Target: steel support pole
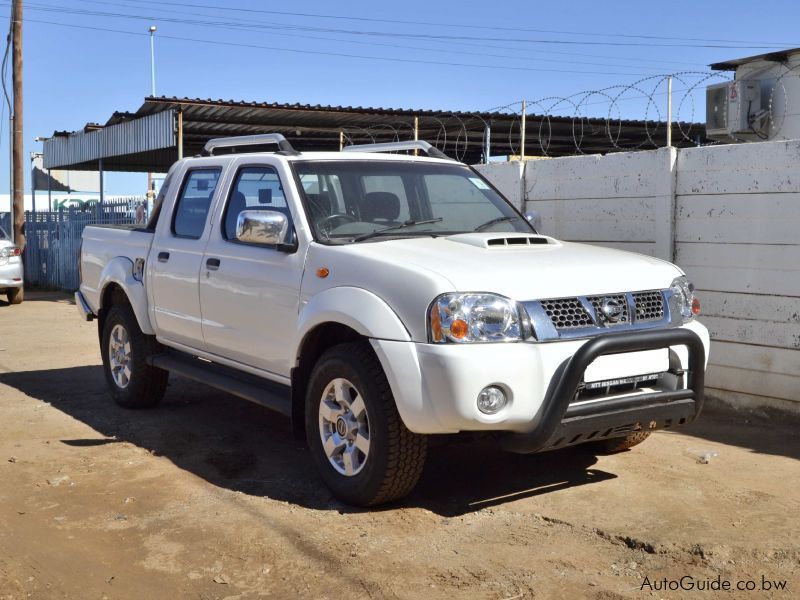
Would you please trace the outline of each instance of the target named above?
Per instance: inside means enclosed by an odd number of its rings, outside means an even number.
[[[34,156],[32,152],[31,157],[31,178],[30,176],[31,184],[32,205],[32,209],[34,216],[35,221],[36,207],[36,199],[35,195],[36,191],[35,170]]]
[[[340,153],[343,150],[344,146],[344,133],[341,129],[339,132],[339,149]]]
[[[524,162],[525,156],[525,148],[526,126],[526,102],[524,99],[522,102],[521,124],[520,145],[520,160]]]
[[[413,129],[414,141],[417,141],[419,138],[419,120],[417,116],[414,117],[413,125]],[[418,155],[418,151],[416,148],[413,152],[414,156]]]
[[[99,188],[100,186],[99,194],[100,192],[99,202],[101,209],[104,201],[104,174],[103,161],[102,157],[98,160],[99,172]]]
[[[485,126],[484,145],[484,162],[488,164],[489,162],[491,150],[491,128],[489,122]]]
[[[154,46],[154,29],[155,28],[151,27],[150,32],[150,39],[151,61],[151,96],[156,97],[155,72]]]
[[[183,114],[182,109],[178,109],[177,114],[177,144],[178,158],[179,160],[183,158]]]
[[[666,143],[667,147],[672,147],[672,88],[673,78],[671,74],[667,78],[667,120]]]

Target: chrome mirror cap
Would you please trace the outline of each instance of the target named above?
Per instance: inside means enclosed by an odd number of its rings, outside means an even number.
[[[241,242],[253,244],[275,246],[287,243],[289,227],[286,215],[280,212],[268,210],[244,210],[238,215],[236,229],[236,239]]]
[[[529,210],[524,213],[526,220],[535,228],[538,233],[541,233],[541,215],[538,211],[534,210]]]

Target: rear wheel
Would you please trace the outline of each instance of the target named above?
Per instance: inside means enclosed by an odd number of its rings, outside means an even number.
[[[21,286],[20,288],[12,288],[7,291],[8,302],[13,305],[17,305],[22,303],[24,299],[24,290]]]
[[[162,351],[154,337],[142,333],[131,307],[127,304],[116,304],[111,307],[105,319],[101,341],[101,351],[106,379],[113,398],[120,405],[127,408],[149,408],[159,403],[163,396],[168,380],[168,372],[154,367],[147,364],[147,357]]]
[[[363,343],[348,343],[332,348],[324,353],[312,371],[306,399],[306,436],[317,467],[324,481],[339,499],[353,505],[366,506],[389,502],[406,496],[417,483],[424,465],[427,443],[425,436],[414,434],[405,427],[398,413],[389,384],[378,360],[369,346]]]
[[[603,453],[611,454],[623,451],[642,443],[650,436],[651,431],[639,431],[630,434],[624,437],[614,438],[599,441],[592,444],[593,447]]]

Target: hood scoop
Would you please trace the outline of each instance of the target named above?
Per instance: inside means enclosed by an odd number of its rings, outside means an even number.
[[[448,237],[447,239],[453,242],[465,244],[486,249],[524,249],[532,246],[553,245],[559,244],[554,239],[546,236],[520,233],[509,233],[505,234],[476,232],[476,233],[457,234]]]

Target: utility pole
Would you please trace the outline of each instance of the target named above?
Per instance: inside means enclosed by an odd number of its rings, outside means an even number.
[[[151,25],[148,30],[150,34],[151,83],[151,96],[155,97],[156,93],[155,72],[154,43],[154,35],[157,29],[156,25]],[[148,170],[147,177],[147,184],[146,201],[148,208],[148,210],[155,198],[155,193],[153,189],[153,181],[152,172]]]
[[[12,75],[14,124],[12,158],[13,186],[14,236],[16,246],[24,250],[25,244],[24,180],[23,149],[23,90],[22,86],[23,70],[22,43],[22,0],[13,0],[12,7],[12,41],[13,71]]]

